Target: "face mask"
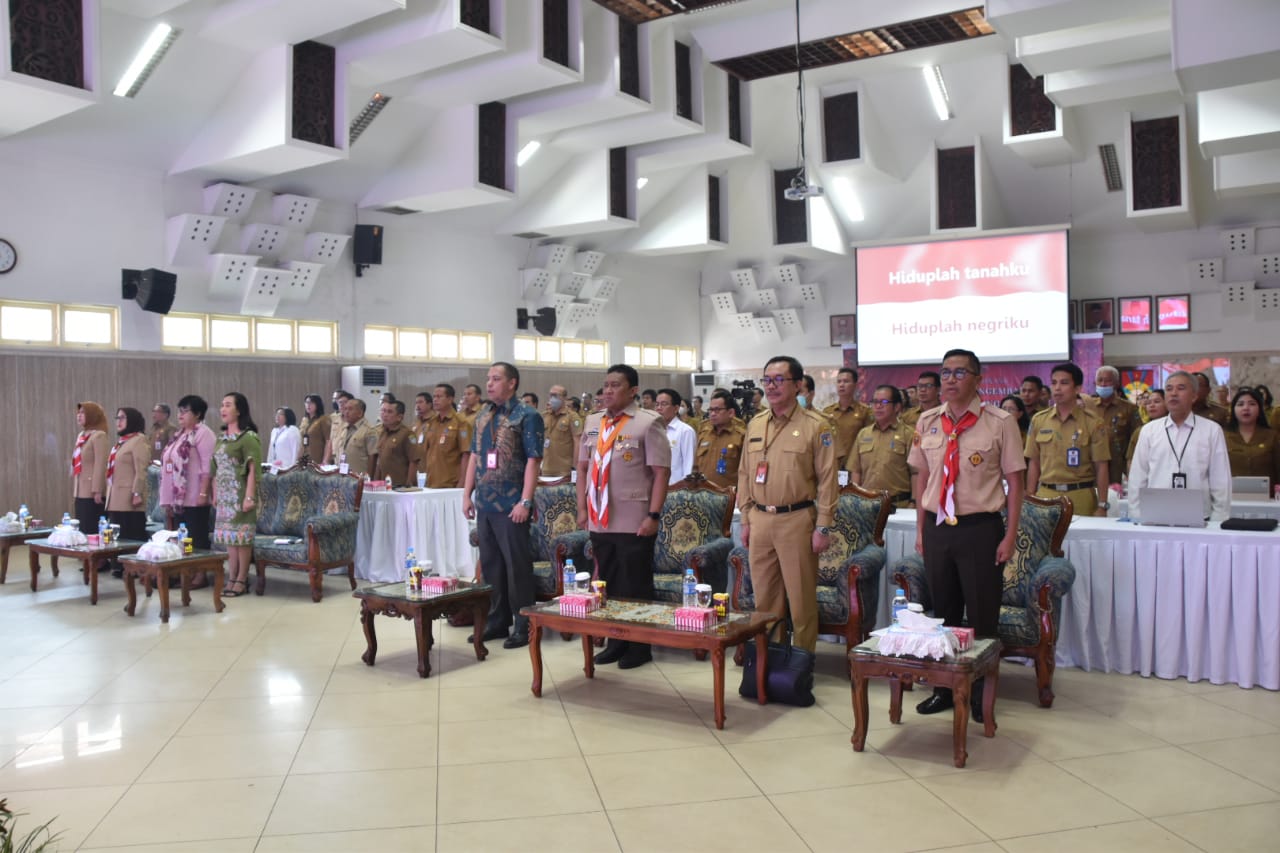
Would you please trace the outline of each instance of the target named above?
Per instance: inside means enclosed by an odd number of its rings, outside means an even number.
[[[683,405],[681,405],[678,410],[679,415],[682,417],[686,416],[687,412],[687,408]]]
[[[333,412],[340,412],[340,405],[339,401],[335,400],[332,402]]]
[[[1096,393],[1100,398],[1105,399],[1112,397],[1114,393],[1114,387],[1108,386],[1098,386],[1096,389]]]
[[[552,411],[557,411],[563,406],[563,400],[557,396],[551,396],[549,399],[549,406]]]
[[[807,406],[807,398],[805,394],[801,394],[797,396],[797,402],[799,406],[803,408]]]

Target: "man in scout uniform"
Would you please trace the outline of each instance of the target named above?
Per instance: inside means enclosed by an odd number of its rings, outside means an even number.
[[[1106,516],[1109,475],[1110,448],[1106,426],[1094,412],[1079,404],[1079,390],[1083,375],[1078,365],[1068,362],[1052,367],[1050,387],[1054,405],[1032,417],[1023,454],[1028,459],[1027,488],[1029,492],[1043,498],[1069,497],[1076,516]]]
[[[605,581],[609,597],[653,600],[653,559],[661,513],[667,492],[671,453],[663,421],[655,412],[639,408],[634,399],[639,378],[633,366],[618,363],[608,368],[603,391],[604,411],[593,413],[587,418],[577,460],[577,520],[579,528],[588,530],[600,579]],[[611,639],[594,660],[601,664],[618,662],[620,669],[636,668],[652,660],[650,645]]]
[[[372,476],[374,480],[389,478],[394,486],[403,486],[416,482],[417,458],[412,441],[412,432],[403,424],[405,409],[403,401],[395,400],[382,403],[380,407],[380,421],[382,429],[378,436],[372,467]]]
[[[915,387],[917,395],[917,405],[905,411],[899,416],[903,423],[913,428],[918,421],[921,414],[939,405],[939,394],[941,382],[937,371],[922,371],[919,376]]]
[[[1095,375],[1095,394],[1086,401],[1087,407],[1100,418],[1107,435],[1110,457],[1108,472],[1108,483],[1119,484],[1126,470],[1126,454],[1134,435],[1143,422],[1138,407],[1121,396],[1119,371],[1114,366],[1104,365],[1098,368]]]
[[[837,402],[825,408],[822,413],[834,424],[835,438],[835,454],[837,466],[843,468],[855,437],[867,425],[873,421],[873,413],[869,407],[855,399],[858,380],[857,370],[845,367],[838,371],[836,380]]]
[[[581,439],[583,423],[582,417],[565,404],[567,396],[564,385],[554,385],[550,390],[547,411],[543,414],[545,443],[541,472],[544,477],[567,477],[574,466],[578,443]]]
[[[747,424],[744,458],[740,467],[738,492],[741,511],[743,544],[747,546],[757,610],[785,614],[788,604],[794,627],[793,644],[813,652],[816,644],[818,627],[816,588],[818,555],[830,545],[830,530],[838,494],[835,439],[826,416],[800,407],[797,400],[804,369],[794,357],[780,356],[768,360],[762,381],[767,406]]]
[[[177,428],[169,422],[171,410],[168,404],[158,402],[152,409],[152,427],[149,437],[149,444],[151,461],[155,462],[161,460],[164,450],[177,432]]]
[[[471,447],[471,423],[454,409],[454,386],[441,382],[434,387],[432,395],[432,412],[426,423],[419,458],[420,470],[425,467],[428,488],[456,488],[465,478]]]
[[[943,406],[920,415],[908,461],[916,471],[915,498],[918,507],[916,551],[923,557],[935,615],[951,626],[961,626],[967,611],[968,623],[979,637],[996,637],[1003,584],[1003,564],[1013,556],[1024,490],[1022,471],[1026,468],[1017,420],[997,405],[984,405],[978,394],[982,366],[974,353],[956,348],[946,353],[940,371]],[[920,714],[934,714],[954,707],[950,688],[935,688],[933,695],[916,706]],[[981,722],[982,679],[972,685],[971,704],[975,721]],[[1007,507],[1007,528],[999,513]]]
[[[869,489],[889,491],[895,506],[910,507],[912,498],[911,475],[907,463],[907,455],[914,430],[902,423],[899,416],[902,406],[901,391],[892,385],[881,385],[875,389],[872,400],[874,422],[861,430],[855,439],[846,463],[851,482]]]
[[[739,467],[746,427],[737,420],[737,403],[728,391],[719,389],[712,393],[709,406],[706,410],[707,417],[698,433],[695,460],[695,469],[716,486],[736,487],[738,483]]]

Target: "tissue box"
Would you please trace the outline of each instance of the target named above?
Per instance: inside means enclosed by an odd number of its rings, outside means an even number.
[[[959,651],[965,651],[972,648],[975,635],[974,629],[969,627],[951,627],[950,630],[956,638],[958,645],[957,647]]]
[[[423,592],[429,595],[438,595],[452,592],[456,590],[458,586],[458,579],[453,577],[428,576],[423,578],[421,588]]]
[[[714,608],[680,607],[675,610],[674,619],[674,624],[676,628],[701,631],[714,626],[717,620]]]
[[[578,616],[585,616],[589,613],[598,609],[599,601],[594,595],[586,594],[567,594],[561,596],[559,600],[559,607],[561,615]]]

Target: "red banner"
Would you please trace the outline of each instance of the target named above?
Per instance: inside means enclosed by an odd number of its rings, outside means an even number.
[[[1127,333],[1151,332],[1151,301],[1149,297],[1141,297],[1139,298],[1120,298],[1120,332]]]
[[[1190,329],[1189,296],[1162,296],[1157,298],[1157,314],[1158,318],[1157,331],[1185,331]]]

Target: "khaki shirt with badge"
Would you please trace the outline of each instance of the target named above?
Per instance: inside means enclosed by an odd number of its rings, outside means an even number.
[[[167,423],[162,427],[153,427],[148,437],[150,458],[152,462],[160,461],[164,450],[176,434],[178,429],[173,425]]]
[[[1079,483],[1093,484],[1096,480],[1094,463],[1111,461],[1109,434],[1101,418],[1091,410],[1077,404],[1065,419],[1059,418],[1056,405],[1037,413],[1032,419],[1025,446],[1024,453],[1028,460],[1038,460],[1040,467],[1039,484],[1056,485]]]
[[[1004,477],[1026,469],[1021,439],[1016,419],[997,405],[985,405],[975,396],[968,409],[978,415],[977,423],[958,435],[959,467],[956,478],[954,499],[956,516],[1000,511],[1008,502],[1003,485]],[[941,406],[921,414],[907,461],[915,470],[927,470],[927,478],[918,505],[925,511],[938,513],[947,438],[940,420],[947,407]]]
[[[412,431],[403,423],[394,429],[383,427],[378,436],[376,444],[376,465],[375,478],[390,478],[394,487],[409,485],[409,474],[411,463],[416,457],[412,440]]]
[[[822,412],[830,421],[835,431],[835,456],[838,464],[844,464],[851,449],[855,438],[863,428],[875,420],[870,407],[856,400],[848,409],[839,409],[839,402],[826,407]]]
[[[887,490],[897,503],[909,500],[911,489],[911,473],[906,462],[914,430],[897,419],[883,430],[875,423],[863,428],[856,437],[845,464],[845,469],[851,473],[853,482],[865,488],[875,490]]]
[[[344,422],[342,431],[333,435],[331,441],[333,448],[332,463],[342,465],[342,456],[345,454],[349,472],[358,475],[371,474],[371,461],[377,450],[377,437],[371,425],[363,420],[353,426]]]
[[[739,468],[739,505],[742,509],[744,523],[750,524],[749,512],[754,506],[789,505],[813,499],[817,507],[816,526],[831,526],[838,490],[835,438],[831,424],[823,414],[800,408],[797,403],[786,417],[777,418],[768,407],[751,419],[746,428],[744,455]]]
[[[547,412],[543,413],[544,429],[544,448],[540,474],[547,477],[561,477],[568,476],[575,463],[582,434],[584,421],[582,417],[565,406],[557,413]]]
[[[1086,406],[1101,419],[1110,446],[1109,483],[1119,483],[1122,475],[1128,470],[1125,462],[1129,449],[1138,430],[1143,423],[1139,407],[1127,400],[1114,396],[1105,406],[1097,395],[1086,398]]]
[[[418,455],[420,471],[425,464],[428,488],[455,488],[461,485],[462,458],[470,453],[472,430],[472,424],[460,413],[448,412],[443,418],[433,415],[429,417],[423,433]]]
[[[1277,433],[1273,429],[1257,426],[1250,441],[1246,442],[1237,429],[1224,430],[1232,477],[1247,476],[1265,476],[1270,478],[1273,490],[1280,481],[1280,444],[1277,440]]]
[[[718,430],[708,421],[704,421],[697,435],[694,468],[709,481],[720,487],[734,487],[738,486],[739,470],[745,433],[745,428],[731,422],[725,428]],[[724,474],[719,472],[722,455],[724,462]]]

